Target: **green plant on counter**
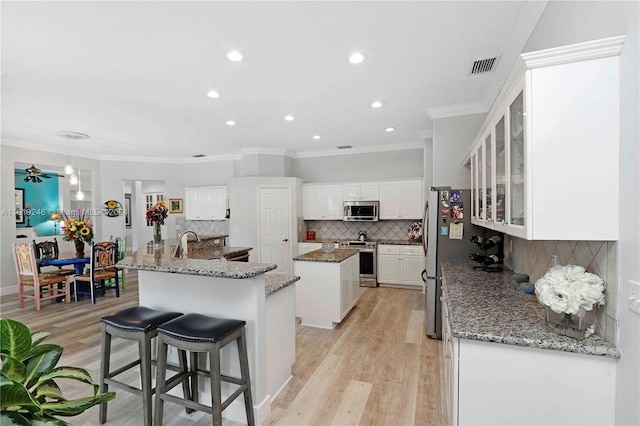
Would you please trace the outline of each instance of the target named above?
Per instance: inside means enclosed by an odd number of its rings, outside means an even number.
[[[0,355],[2,366],[0,377],[0,424],[7,425],[65,426],[70,424],[54,416],[75,416],[96,405],[115,399],[115,392],[100,394],[98,385],[93,383],[88,371],[80,368],[64,366],[56,367],[64,348],[54,344],[39,344],[51,333],[41,332],[31,334],[27,326],[17,321],[9,319],[0,319]],[[93,396],[70,400],[65,399],[60,388],[56,383],[56,379],[68,379],[80,381],[92,386]]]

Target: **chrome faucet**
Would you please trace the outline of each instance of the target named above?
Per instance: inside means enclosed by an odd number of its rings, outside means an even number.
[[[197,241],[200,242],[200,238],[199,237],[194,231],[190,230],[186,230],[182,232],[178,238],[178,243],[175,250],[174,255],[174,257],[188,258],[187,257],[188,250],[185,248],[183,251],[183,237],[187,234],[191,233],[195,236]]]

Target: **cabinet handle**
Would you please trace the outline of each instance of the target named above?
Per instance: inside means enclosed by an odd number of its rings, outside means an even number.
[[[286,238],[281,241],[285,242],[288,242],[289,241],[288,238]]]

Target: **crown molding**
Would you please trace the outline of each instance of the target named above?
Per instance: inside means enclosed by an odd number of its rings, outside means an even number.
[[[521,57],[528,69],[532,69],[549,66],[600,58],[620,55],[625,38],[625,35],[607,38],[542,50],[522,54]]]
[[[418,136],[422,139],[433,138],[433,129],[428,130],[419,132],[418,131]]]
[[[440,107],[430,108],[426,111],[428,118],[432,120],[439,118],[443,118],[482,113],[486,113],[489,109],[485,103],[481,102],[477,102],[475,103],[459,104]]]
[[[424,149],[424,141],[420,142],[412,142],[406,143],[372,147],[352,148],[353,149],[340,150],[336,149],[312,151],[300,152],[296,153],[293,158],[307,158],[331,156],[350,155],[372,153],[407,150],[418,149]]]

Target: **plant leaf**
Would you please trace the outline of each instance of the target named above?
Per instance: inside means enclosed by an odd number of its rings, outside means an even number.
[[[2,397],[0,401],[0,409],[6,409],[12,407],[16,407],[31,411],[40,411],[40,405],[31,396],[25,387],[21,384],[13,382],[10,384],[5,384],[0,387],[0,393]]]
[[[58,385],[52,380],[47,381],[47,382],[39,384],[36,390],[36,396],[35,394],[36,399],[41,397],[45,397],[55,399],[59,401],[64,401],[65,399],[60,388],[59,389]]]
[[[6,426],[10,425],[27,426],[73,426],[62,420],[47,416],[37,416],[33,414],[29,414],[12,411],[0,412],[0,425]]]
[[[0,319],[0,352],[18,360],[22,361],[27,358],[31,350],[31,335],[28,328],[23,324],[17,321],[9,319]]]
[[[37,380],[41,375],[50,371],[57,363],[63,351],[62,347],[56,345],[47,344],[34,347],[26,366],[26,380],[28,385],[33,380]]]
[[[0,414],[0,424],[4,426],[13,425],[26,426],[30,426],[32,423],[20,413],[13,411],[2,411]]]
[[[8,356],[3,356],[2,359],[3,359],[2,374],[8,379],[15,382],[23,383],[25,376],[25,368],[24,364],[20,361]]]
[[[40,377],[39,382],[44,382],[51,379],[58,378],[64,378],[76,380],[89,384],[93,385],[93,382],[89,373],[85,369],[74,367],[61,366],[56,368],[49,372],[44,374]]]
[[[89,397],[66,401],[42,404],[43,412],[48,415],[74,416],[83,412],[87,409],[95,405],[101,404],[114,399],[116,395],[115,392],[107,392],[109,393],[100,394],[94,397]]]
[[[31,335],[32,346],[36,346],[48,337],[52,333],[46,332],[36,332]]]

